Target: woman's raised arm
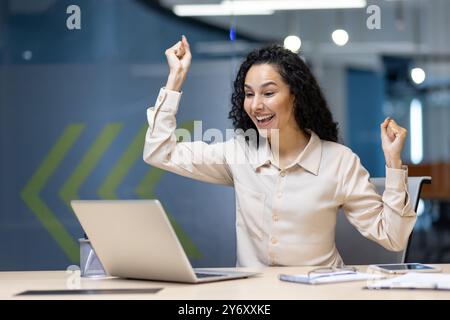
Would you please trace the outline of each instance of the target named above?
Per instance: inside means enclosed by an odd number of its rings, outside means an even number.
[[[147,109],[147,117],[149,126],[146,134],[143,155],[143,160],[151,165],[174,173],[202,181],[220,184],[233,185],[232,175],[226,159],[226,146],[233,143],[232,141],[209,144],[202,141],[188,141],[178,142],[176,135],[177,124],[176,115],[181,97],[181,88],[187,74],[192,58],[187,40],[183,35],[182,40],[165,51],[169,67],[169,74],[166,86],[160,90],[155,105]]]

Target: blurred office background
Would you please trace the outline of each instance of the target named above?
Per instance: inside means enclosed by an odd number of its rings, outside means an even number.
[[[187,4],[221,4],[220,0],[0,0],[0,182],[0,270],[44,270],[63,269],[79,260],[78,239],[84,235],[69,205],[70,199],[118,199],[159,198],[169,214],[194,266],[231,266],[235,264],[234,196],[232,188],[210,185],[180,177],[149,166],[142,161],[143,140],[146,128],[146,108],[153,104],[168,72],[164,52],[185,34],[190,42],[193,53],[192,68],[183,89],[183,97],[177,118],[179,126],[192,130],[194,120],[201,120],[203,129],[218,128],[224,132],[231,124],[227,117],[230,106],[231,85],[240,62],[251,49],[270,43],[283,43],[299,53],[312,68],[324,91],[335,118],[339,122],[342,142],[353,149],[373,176],[384,176],[384,161],[379,135],[379,125],[386,116],[394,117],[409,133],[403,157],[409,168],[410,175],[431,175],[433,184],[424,188],[418,212],[419,216],[407,260],[421,262],[450,262],[450,0],[305,1],[317,5],[329,3],[357,5],[352,8],[301,9],[302,0],[294,1],[295,7],[264,11],[264,1],[256,1],[246,10],[245,3],[234,0],[234,11],[228,11],[225,3],[212,16],[187,11]]]

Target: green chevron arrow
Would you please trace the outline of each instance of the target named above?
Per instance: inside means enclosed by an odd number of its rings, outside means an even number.
[[[107,176],[105,180],[98,190],[98,194],[101,198],[106,199],[118,199],[116,191],[118,187],[125,177],[133,165],[137,160],[142,158],[143,143],[148,126],[146,123],[140,130],[111,171],[111,173]]]
[[[78,190],[92,171],[106,150],[122,128],[122,124],[118,123],[113,123],[105,126],[101,133],[92,145],[71,175],[61,188],[59,194],[61,198],[70,209],[70,201],[78,198]]]
[[[21,192],[21,197],[30,209],[57,243],[72,263],[78,263],[79,257],[79,249],[77,243],[67,231],[55,215],[40,197],[39,194],[48,181],[50,177],[61,162],[67,153],[78,138],[84,128],[84,124],[73,124],[66,127],[63,133]]]
[[[152,167],[147,173],[136,188],[135,191],[137,195],[141,198],[146,199],[155,199],[156,197],[154,191],[157,184],[165,173],[165,171],[155,167]],[[201,253],[186,233],[182,229],[181,227],[169,213],[167,213],[170,221],[187,255],[192,258],[198,259],[202,257]],[[180,127],[189,130],[192,134],[193,128],[193,121],[189,121],[182,124]],[[177,135],[177,139],[179,138]]]

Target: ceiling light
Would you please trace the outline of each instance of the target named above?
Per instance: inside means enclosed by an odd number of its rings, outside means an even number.
[[[336,29],[332,34],[332,38],[335,44],[339,46],[343,46],[347,43],[349,39],[349,35],[348,34],[345,30],[341,29]]]
[[[275,11],[263,8],[260,8],[254,4],[250,7],[241,5],[236,3],[222,3],[215,5],[177,5],[173,7],[173,11],[176,15],[181,16],[219,16],[242,15],[271,15]]]
[[[221,4],[228,3],[234,3],[239,6],[243,5],[247,7],[252,7],[265,8],[271,10],[297,10],[320,9],[327,9],[350,8],[363,8],[367,6],[366,0],[338,0],[340,1],[332,0],[224,0]]]
[[[289,35],[291,36],[287,36],[284,40],[284,47],[296,53],[297,53],[301,46],[301,39],[297,36],[293,35]]]
[[[331,9],[354,8],[363,8],[367,5],[366,0],[342,0],[338,1],[334,0],[251,0],[224,0],[219,4],[203,4],[175,5],[173,8],[173,12],[179,16],[215,16],[238,15],[269,15],[278,10],[297,10],[320,9]]]
[[[425,71],[421,68],[416,67],[411,70],[411,78],[415,84],[420,84],[425,80],[426,76],[426,75]]]

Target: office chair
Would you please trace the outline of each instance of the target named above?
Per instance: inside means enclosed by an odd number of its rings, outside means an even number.
[[[356,228],[350,224],[342,210],[340,210],[337,221],[336,232],[336,246],[345,264],[352,265],[365,265],[377,263],[402,263],[406,261],[409,247],[411,240],[411,236],[409,237],[408,244],[405,250],[398,252],[393,252],[386,249],[377,243],[362,236]],[[422,185],[431,183],[431,177],[427,176],[419,177],[408,177],[408,188],[411,204],[414,210],[417,211],[420,195]],[[372,178],[370,180],[375,186],[381,196],[385,188],[385,178]]]

